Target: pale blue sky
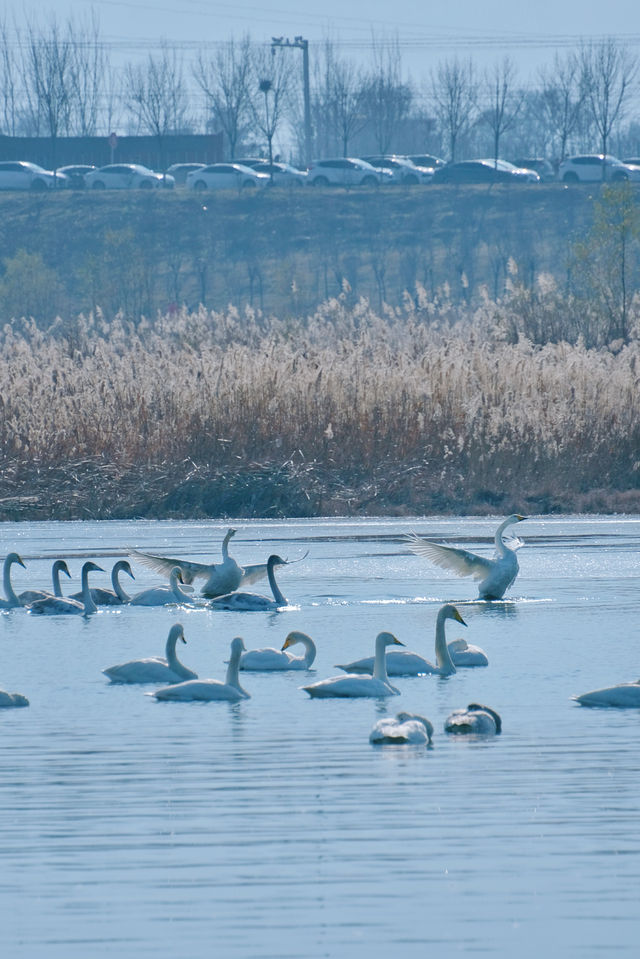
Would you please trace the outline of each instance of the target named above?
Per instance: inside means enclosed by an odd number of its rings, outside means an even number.
[[[551,61],[556,50],[562,52],[608,35],[628,44],[633,53],[640,55],[640,0],[610,0],[588,3],[583,0],[539,0],[509,3],[504,0],[450,0],[432,5],[416,0],[300,0],[265,0],[261,2],[216,2],[212,0],[44,0],[35,4],[27,2],[27,9],[41,19],[51,10],[62,20],[70,13],[84,15],[95,9],[99,17],[102,36],[110,44],[117,59],[133,59],[163,39],[184,46],[186,59],[204,43],[222,41],[249,32],[254,40],[269,42],[272,36],[303,36],[310,41],[310,49],[330,34],[345,55],[366,58],[372,35],[398,38],[406,73],[419,83],[440,58],[455,55],[472,56],[479,66],[488,66],[508,53],[518,65],[523,80],[535,73],[536,68]],[[0,8],[10,15],[21,8],[12,3],[0,0]]]

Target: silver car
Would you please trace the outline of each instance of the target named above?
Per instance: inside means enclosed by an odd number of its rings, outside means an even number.
[[[70,185],[68,177],[63,173],[46,170],[34,163],[26,161],[0,161],[0,190],[15,190],[40,192],[57,188],[66,188]]]
[[[344,186],[376,186],[383,182],[388,182],[392,181],[392,175],[389,171],[375,168],[367,162],[356,158],[346,157],[342,158],[331,158],[314,161],[309,169],[307,181],[310,185],[319,186],[339,185]]]
[[[218,190],[231,189],[240,190],[250,188],[263,187],[269,184],[271,178],[265,173],[259,173],[253,169],[237,163],[216,163],[192,172],[187,175],[186,182],[187,189],[203,192],[209,190]]]
[[[140,164],[131,164],[115,164],[104,166],[85,175],[84,179],[86,188],[97,190],[112,189],[139,189],[172,188],[176,185],[172,176],[155,172]]]

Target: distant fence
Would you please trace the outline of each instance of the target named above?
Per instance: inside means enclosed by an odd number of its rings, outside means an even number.
[[[166,136],[161,139],[151,136],[117,136],[117,145],[113,149],[109,137],[59,137],[54,141],[49,137],[20,137],[0,136],[0,160],[28,160],[49,169],[76,163],[101,166],[114,162],[124,163],[137,162],[154,169],[162,170],[173,163],[189,161],[211,163],[223,160],[223,133],[203,135],[192,134]]]

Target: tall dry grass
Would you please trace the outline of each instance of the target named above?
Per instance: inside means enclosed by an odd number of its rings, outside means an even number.
[[[56,325],[45,333],[26,320],[6,326],[0,335],[4,360],[0,367],[0,441],[4,465],[21,464],[21,474],[88,461],[103,463],[121,473],[132,466],[173,469],[178,484],[190,463],[203,477],[275,469],[284,484],[294,474],[299,483],[337,480],[361,508],[452,509],[538,505],[588,504],[592,491],[637,491],[640,466],[640,347],[637,341],[606,351],[561,342],[538,346],[515,334],[502,306],[488,302],[472,316],[458,314],[445,298],[433,302],[420,291],[400,309],[378,313],[364,300],[349,310],[344,297],[330,300],[298,322],[265,317],[256,312],[184,312],[131,326],[120,316],[108,321],[99,314]],[[319,509],[350,507],[347,494],[315,498]]]

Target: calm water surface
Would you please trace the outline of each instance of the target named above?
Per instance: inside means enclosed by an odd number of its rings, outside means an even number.
[[[275,614],[217,612],[180,608],[103,610],[90,619],[37,618],[22,610],[0,613],[0,687],[28,695],[32,706],[0,714],[0,894],[2,955],[14,959],[172,956],[277,959],[324,957],[504,956],[637,957],[640,932],[640,712],[581,709],[569,697],[593,688],[640,678],[639,628],[640,517],[532,519],[517,528],[527,545],[519,552],[521,572],[505,603],[477,604],[472,580],[459,579],[407,552],[402,536],[411,530],[488,554],[497,519],[238,522],[232,552],[240,562],[261,562],[272,551],[300,561],[277,576],[293,608]],[[77,590],[81,563],[88,556],[108,569],[131,546],[206,562],[217,557],[226,525],[210,522],[3,524],[2,552],[20,551],[28,569],[12,568],[15,590],[49,585],[52,558],[67,557]],[[319,650],[313,674],[243,674],[251,699],[236,705],[157,703],[141,687],[111,686],[101,674],[103,667],[129,659],[162,654],[168,629],[181,620],[189,643],[179,655],[203,677],[223,678],[230,640],[241,634],[247,647],[280,646],[291,628],[311,633]],[[298,688],[303,682],[335,674],[334,664],[372,654],[376,632],[388,628],[411,648],[433,659],[435,615],[440,604],[458,602],[469,629],[450,623],[449,638],[461,635],[485,649],[491,665],[451,676],[397,679],[402,695],[386,701],[312,701]],[[375,720],[400,708],[428,715],[436,727],[433,748],[373,748],[367,738]],[[476,742],[445,737],[442,724],[451,709],[473,701],[488,703],[503,715],[503,736]],[[157,575],[135,563],[136,583],[121,579],[131,592],[159,582]]]

